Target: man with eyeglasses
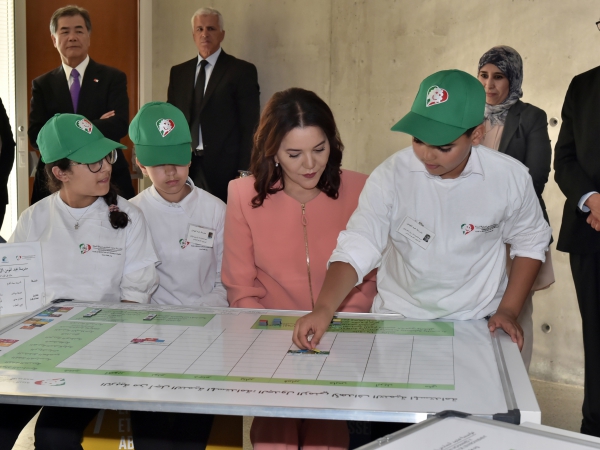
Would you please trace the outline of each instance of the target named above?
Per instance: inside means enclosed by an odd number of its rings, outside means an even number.
[[[33,82],[29,119],[28,136],[33,147],[37,148],[38,133],[47,121],[57,113],[76,113],[85,116],[108,138],[117,142],[127,135],[129,119],[129,104],[126,75],[121,71],[114,68],[96,63],[88,54],[92,26],[88,11],[77,6],[70,5],[55,10],[50,22],[50,30],[53,43],[60,55],[62,62],[61,66],[37,78]],[[121,196],[128,199],[134,196],[129,167],[122,150],[118,149],[116,162],[113,168],[111,181],[118,189]],[[41,160],[37,167],[31,200],[32,205],[48,195],[47,180],[44,170],[45,165]]]
[[[582,433],[600,437],[600,358],[600,218],[600,119],[600,66],[573,78],[567,92],[562,111],[562,123],[555,150],[555,180],[566,197],[561,228],[557,244],[557,250],[569,253],[572,274],[576,290],[582,321],[585,362],[585,371]],[[600,31],[600,20],[596,24]]]

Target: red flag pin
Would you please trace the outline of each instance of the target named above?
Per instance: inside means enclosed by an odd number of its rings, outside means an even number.
[[[93,81],[97,83],[98,81],[99,83],[99,80],[95,78]]]

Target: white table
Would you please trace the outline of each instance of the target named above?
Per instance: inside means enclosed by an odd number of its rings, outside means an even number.
[[[416,449],[423,450],[455,449],[468,450],[474,449],[485,450],[527,449],[568,450],[600,449],[600,439],[537,424],[524,424],[520,426],[473,416],[454,411],[446,411],[419,423],[360,447],[360,450],[373,450],[377,449],[388,450]]]
[[[0,402],[9,403],[98,408],[348,420],[419,422],[444,409],[462,409],[481,417],[519,423],[523,421],[540,423],[541,413],[517,347],[502,331],[491,336],[484,321],[408,321],[394,315],[339,314],[343,325],[332,326],[320,344],[321,354],[296,354],[291,339],[293,324],[304,312],[288,311],[174,307],[131,304],[94,304],[69,302],[52,306],[70,308],[63,311],[43,309],[0,331],[0,341],[9,347],[0,347]],[[13,319],[2,318],[2,325]],[[89,317],[95,308],[101,311]]]

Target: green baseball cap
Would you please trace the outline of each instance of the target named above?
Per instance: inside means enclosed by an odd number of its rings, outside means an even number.
[[[437,146],[451,143],[469,129],[483,123],[486,98],[483,86],[475,77],[463,71],[457,70],[444,70],[429,76],[422,82],[410,112],[394,125],[390,130],[404,132],[428,144]]]
[[[191,135],[187,121],[183,113],[176,107],[166,102],[151,102],[144,105],[138,112],[129,126],[129,135],[135,146],[136,156],[140,163],[146,166],[153,166],[165,164],[186,165],[191,162]]]
[[[92,123],[82,115],[72,114],[57,114],[46,122],[38,134],[37,143],[43,162],[47,164],[65,158],[80,163],[88,164],[99,161],[116,148],[127,148],[122,145],[105,137]]]

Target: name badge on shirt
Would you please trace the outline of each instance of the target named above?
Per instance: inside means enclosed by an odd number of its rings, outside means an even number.
[[[208,247],[212,248],[214,244],[214,240],[215,230],[210,229],[202,227],[198,225],[189,224],[188,232],[187,236],[187,240],[191,245],[196,244],[204,247]]]
[[[407,216],[403,221],[397,231],[402,235],[422,248],[427,249],[429,245],[434,238],[436,234],[426,228],[421,224],[412,219]]]

